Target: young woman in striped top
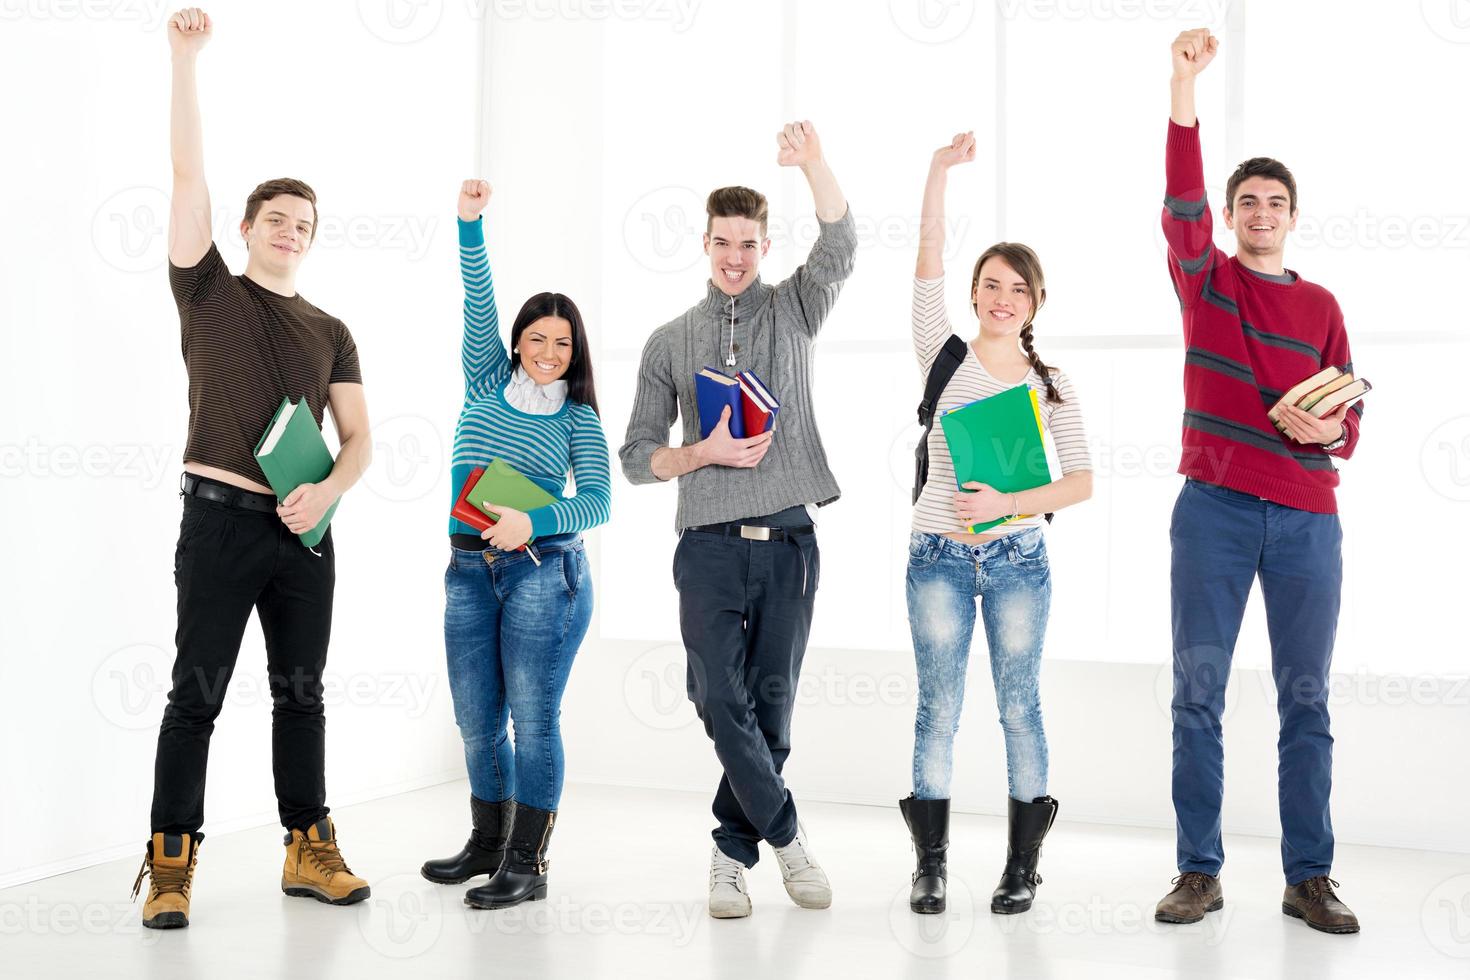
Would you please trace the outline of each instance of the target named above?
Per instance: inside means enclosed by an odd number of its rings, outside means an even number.
[[[1042,419],[1056,449],[1063,477],[1049,485],[1011,495],[974,482],[958,493],[953,463],[939,424],[928,435],[930,470],[914,509],[906,581],[906,594],[919,683],[913,768],[914,794],[899,802],[918,855],[910,904],[915,913],[943,912],[953,740],[958,727],[978,596],[1006,748],[1009,789],[1009,843],[1007,863],[991,903],[992,912],[1011,913],[1029,910],[1040,878],[1036,873],[1041,843],[1055,818],[1058,803],[1046,794],[1047,752],[1039,701],[1039,668],[1050,598],[1050,575],[1041,516],[1085,500],[1091,495],[1091,472],[1079,403],[1065,374],[1042,363],[1033,346],[1033,318],[1046,299],[1041,269],[1035,254],[1023,244],[999,243],[983,252],[972,274],[971,303],[980,330],[938,400],[935,415],[1025,383],[1037,392]],[[975,159],[975,135],[964,132],[934,153],[925,189],[912,312],[913,340],[921,375],[925,379],[952,330],[944,304],[944,195],[949,167]],[[1000,518],[1012,519],[986,533],[970,534],[965,528]]]
[[[525,302],[511,330],[511,361],[502,343],[480,216],[491,194],[488,182],[465,181],[458,202],[461,270],[465,289],[463,360],[465,396],[454,439],[451,491],[455,500],[472,468],[500,458],[559,499],[529,512],[491,505],[499,521],[484,533],[450,518],[451,556],[446,575],[445,641],[455,717],[463,739],[471,787],[472,834],[458,855],[425,863],[421,873],[432,882],[455,883],[489,873],[491,881],[466,893],[465,903],[476,908],[503,908],[546,897],[546,848],[555,819],[563,778],[563,753],[559,724],[560,703],[574,657],[589,625],[594,597],[580,533],[609,518],[610,488],[608,451],[598,412],[587,336],[577,307],[560,293],[540,293]],[[575,496],[563,497],[569,470],[576,482]],[[507,718],[514,719],[514,748],[507,739]],[[518,550],[534,537],[530,550]]]

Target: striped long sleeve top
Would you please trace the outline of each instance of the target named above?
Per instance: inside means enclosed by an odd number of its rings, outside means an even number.
[[[513,369],[501,336],[481,220],[470,223],[458,221],[461,269],[465,292],[462,361],[465,383],[464,404],[457,423],[452,452],[451,508],[471,470],[499,457],[558,499],[554,503],[528,512],[535,537],[586,530],[607,521],[610,513],[610,469],[608,449],[601,421],[590,406],[568,399],[554,415],[531,415],[509,404],[504,393]],[[479,534],[477,530],[450,517],[449,534]],[[575,481],[575,496],[564,496],[569,469]]]
[[[1042,421],[1055,447],[1063,475],[1092,469],[1081,405],[1069,378],[1061,369],[1050,367],[1053,383],[1062,399],[1058,404],[1047,398],[1046,383],[1032,367],[1021,380],[1010,384],[989,374],[971,346],[967,344],[966,357],[941,393],[936,406],[935,423],[928,436],[929,474],[912,511],[912,531],[942,534],[965,531],[954,507],[953,494],[959,489],[953,462],[938,416],[973,401],[999,394],[1022,383],[1037,391]],[[944,343],[954,331],[945,306],[943,275],[934,279],[915,278],[911,312],[912,340],[921,378],[926,379]],[[1027,515],[990,529],[987,533],[1002,535],[1045,525],[1044,515]]]
[[[1351,356],[1341,311],[1332,293],[1289,272],[1281,278],[1257,273],[1213,245],[1211,208],[1206,196],[1198,124],[1188,129],[1170,121],[1166,149],[1166,194],[1161,220],[1168,247],[1168,268],[1181,305],[1185,349],[1181,474],[1296,508],[1319,513],[1335,513],[1339,476],[1329,455],[1350,458],[1358,442],[1362,402],[1355,404],[1345,417],[1346,444],[1329,454],[1321,446],[1298,444],[1277,431],[1267,413],[1285,390],[1330,364],[1352,369]]]

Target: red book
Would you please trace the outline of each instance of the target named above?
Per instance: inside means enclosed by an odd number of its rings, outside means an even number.
[[[471,470],[450,513],[454,518],[483,532],[492,526],[494,522],[489,516],[468,502],[467,497],[472,488],[476,485],[485,472],[485,468],[481,466]]]
[[[772,430],[779,404],[760,380],[752,371],[742,371],[736,377],[741,389],[743,421],[746,438]]]

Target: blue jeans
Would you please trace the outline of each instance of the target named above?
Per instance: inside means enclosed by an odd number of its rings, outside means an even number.
[[[1172,515],[1173,739],[1173,800],[1176,813],[1178,869],[1217,875],[1222,865],[1223,744],[1221,718],[1233,653],[1250,589],[1259,576],[1267,619],[1279,721],[1278,785],[1283,867],[1289,885],[1331,872],[1334,844],[1329,805],[1333,745],[1327,703],[1329,671],[1339,609],[1341,577],[1341,528],[1337,516],[1289,508],[1255,496],[1189,479],[1181,490]]]
[[[911,533],[906,581],[906,595],[919,684],[913,764],[914,795],[920,799],[948,799],[953,765],[953,743],[963,703],[965,679],[979,598],[1007,758],[1009,796],[1026,803],[1046,794],[1048,755],[1039,699],[1039,670],[1051,595],[1049,564],[1042,529],[1034,528],[972,546],[932,533]]]
[[[512,797],[536,809],[556,810],[563,784],[564,758],[559,721],[561,700],[575,655],[590,623],[594,595],[581,540],[575,533],[541,538],[534,545],[542,558],[539,568],[525,552],[503,552],[492,547],[482,552],[453,549],[446,574],[445,643],[455,716],[463,741],[472,794],[492,803]],[[507,719],[514,719],[514,749],[507,738]]]

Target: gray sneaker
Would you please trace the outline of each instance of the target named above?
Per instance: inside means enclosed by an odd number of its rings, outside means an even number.
[[[744,877],[745,865],[726,855],[716,846],[712,850],[709,878],[709,893],[708,908],[710,916],[716,918],[736,918],[750,916],[752,908]]]
[[[803,828],[799,824],[797,834],[787,846],[773,848],[787,893],[795,904],[802,908],[823,909],[830,907],[832,899],[830,882],[806,844]]]

